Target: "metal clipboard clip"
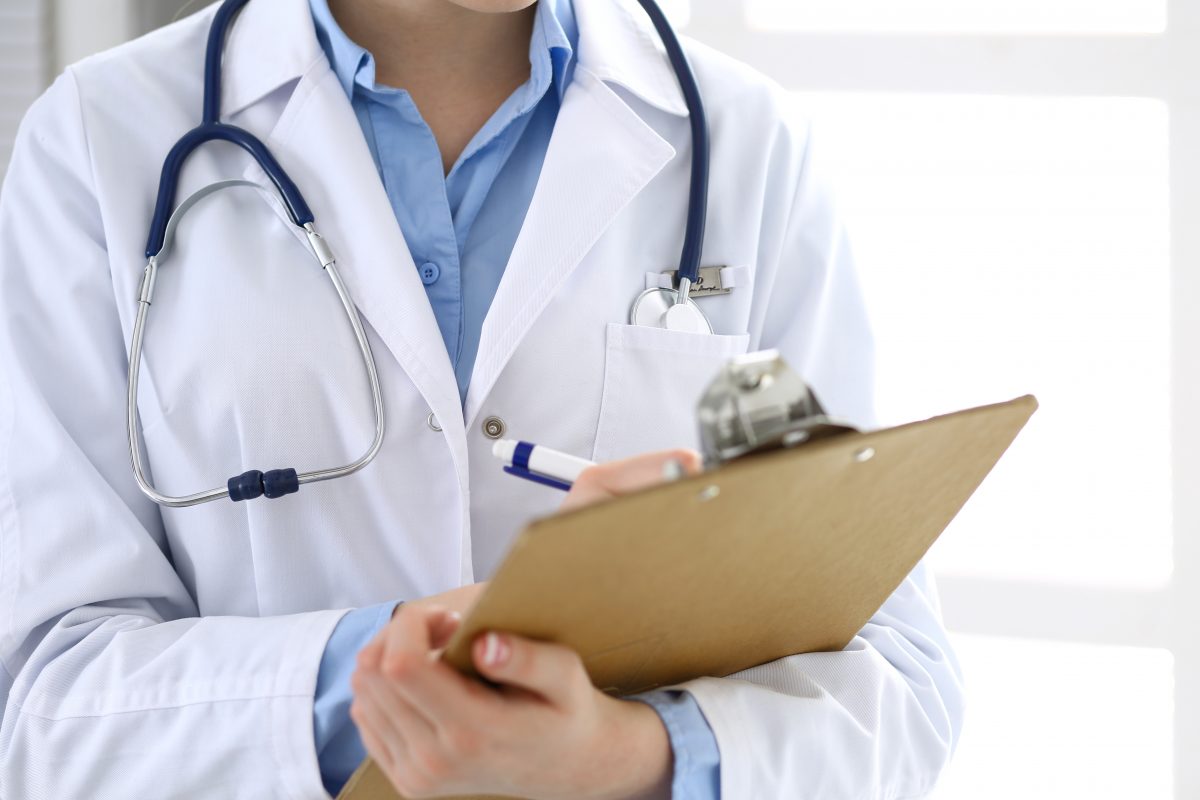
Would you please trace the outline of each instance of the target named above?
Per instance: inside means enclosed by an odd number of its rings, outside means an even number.
[[[815,440],[858,431],[855,427],[827,415],[816,396],[798,374],[792,370],[776,350],[766,350],[737,357],[727,362],[702,395],[697,408],[701,447],[706,467],[715,467],[748,454],[799,446]]]

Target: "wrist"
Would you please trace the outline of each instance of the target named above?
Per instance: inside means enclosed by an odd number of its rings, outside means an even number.
[[[670,800],[673,771],[673,755],[669,735],[658,713],[647,704],[604,697],[607,713],[603,715],[605,720],[598,728],[598,739],[593,752],[607,752],[610,756],[604,760],[609,765],[608,774],[595,795],[595,800]]]

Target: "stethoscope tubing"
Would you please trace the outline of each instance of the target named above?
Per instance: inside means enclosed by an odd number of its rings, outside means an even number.
[[[703,102],[693,71],[674,30],[654,0],[638,0],[654,26],[663,43],[685,100],[689,115],[692,150],[689,201],[683,245],[677,275],[677,282],[685,279],[692,285],[698,284],[701,257],[705,231],[709,185],[710,148],[708,124]]]
[[[206,44],[202,122],[174,144],[164,161],[145,252],[148,261],[143,274],[131,342],[127,402],[127,422],[130,456],[136,480],[142,491],[155,502],[168,507],[187,507],[229,496],[234,501],[262,496],[273,498],[297,491],[300,485],[343,477],[364,468],[379,453],[385,433],[385,413],[377,366],[359,314],[338,271],[331,250],[315,229],[313,213],[293,180],[259,139],[244,129],[219,121],[224,47],[233,20],[250,0],[224,0],[214,17]],[[160,262],[170,249],[174,230],[183,214],[203,197],[226,187],[257,184],[242,180],[223,181],[203,188],[174,208],[179,178],[187,158],[204,143],[220,140],[240,146],[260,165],[276,189],[293,224],[303,229],[314,255],[331,280],[352,327],[368,375],[376,419],[374,440],[361,457],[343,466],[301,473],[289,468],[264,473],[254,469],[229,479],[226,486],[179,497],[158,492],[146,474],[138,425],[137,398],[145,331]],[[697,82],[677,37],[655,0],[638,0],[661,38],[689,110],[692,147],[688,213],[677,274],[677,304],[689,304],[688,289],[697,282],[706,221],[710,156],[708,124]]]
[[[250,476],[248,483],[261,482],[262,476],[271,474],[252,470],[230,479],[225,486],[182,496],[167,495],[157,490],[146,474],[139,433],[137,403],[145,330],[157,280],[160,261],[168,256],[179,221],[200,200],[223,189],[245,187],[263,190],[262,186],[248,180],[227,180],[208,185],[187,198],[173,213],[165,229],[163,246],[148,260],[139,289],[138,304],[130,348],[127,393],[127,431],[131,464],[138,485],[145,494],[158,504],[174,508],[189,507],[230,496],[238,479]],[[339,272],[333,251],[312,224],[303,226],[313,255],[331,281],[353,331],[369,382],[375,419],[374,436],[366,451],[357,459],[343,466],[297,473],[292,469],[275,470],[274,473],[289,473],[287,480],[294,480],[293,492],[301,485],[340,478],[355,473],[371,462],[381,449],[386,430],[385,413],[381,384],[376,363],[359,313]]]

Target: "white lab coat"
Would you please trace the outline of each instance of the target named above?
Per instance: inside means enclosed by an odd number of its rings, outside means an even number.
[[[687,44],[708,108],[713,141],[711,192],[703,264],[730,265],[739,285],[730,295],[699,300],[718,333],[704,336],[627,325],[628,306],[651,274],[676,265],[686,207],[690,146],[685,106],[656,38],[632,0],[574,0],[581,32],[578,67],[564,100],[535,195],[486,321],[464,411],[435,319],[347,98],[318,46],[305,0],[253,0],[234,25],[224,55],[222,117],[261,136],[306,195],[363,315],[379,365],[390,428],[378,459],[355,477],[306,487],[287,499],[161,510],[139,493],[129,469],[124,426],[127,350],[159,168],[171,144],[199,120],[204,43],[213,9],[74,66],[34,105],[22,127],[0,206],[0,686],[7,697],[0,736],[3,798],[324,797],[312,736],[312,694],[325,640],[346,609],[391,599],[423,596],[489,577],[524,520],[554,511],[562,496],[501,473],[480,422],[499,416],[511,434],[599,460],[696,441],[693,401],[721,362],[748,349],[778,347],[837,415],[870,422],[872,348],[843,230],[816,165],[807,125],[784,114],[788,96],[753,71],[699,44]],[[148,461],[159,489],[176,494],[211,487],[248,468],[324,467],[355,458],[370,440],[373,423],[362,365],[335,295],[274,198],[249,189],[217,193],[191,211],[160,274],[149,328],[139,408]],[[919,567],[844,652],[795,656],[730,677],[688,682],[716,735],[725,798],[901,798],[926,794],[946,762],[961,724],[961,687],[929,574]],[[182,173],[179,199],[214,179],[265,176],[238,147],[218,142],[202,148]]]

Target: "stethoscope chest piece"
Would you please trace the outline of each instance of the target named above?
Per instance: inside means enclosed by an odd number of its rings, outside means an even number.
[[[668,330],[701,334],[712,334],[713,330],[708,320],[695,301],[690,298],[681,299],[679,291],[667,288],[652,288],[644,291],[636,298],[631,309],[630,323],[634,325],[663,328]]]

